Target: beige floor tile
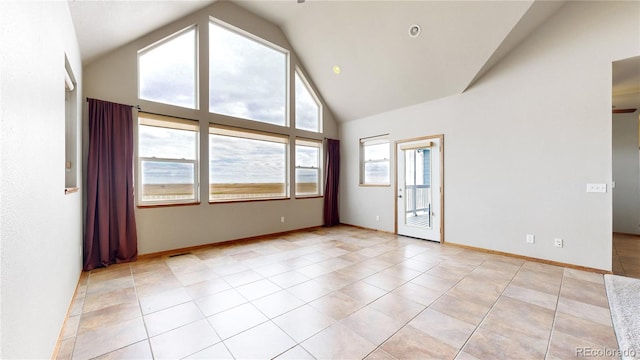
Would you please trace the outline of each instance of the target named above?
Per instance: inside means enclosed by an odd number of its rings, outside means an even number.
[[[388,292],[375,286],[366,283],[362,281],[357,282],[338,290],[341,292],[357,300],[363,304],[367,304],[379,298]]]
[[[247,284],[256,281],[263,279],[261,275],[256,272],[252,270],[246,270],[240,272],[229,275],[223,277],[223,279],[231,285],[231,286],[236,287]]]
[[[278,356],[274,359],[285,360],[314,360],[315,358],[305,350],[302,346],[298,345]]]
[[[516,275],[510,284],[516,285],[527,288],[558,296],[560,287],[562,280],[562,275],[551,274],[547,272],[534,270],[523,268]]]
[[[225,344],[233,356],[237,359],[268,359],[273,358],[281,354],[295,346],[296,342],[291,339],[288,335],[270,321],[269,321],[239,334],[224,341]]]
[[[364,305],[353,298],[341,292],[334,292],[311,302],[308,304],[323,313],[338,321],[348,316],[358,310]]]
[[[231,337],[241,332],[251,328],[268,320],[268,318],[264,315],[250,303],[246,303],[214,315],[207,318],[217,333],[223,340]]]
[[[62,338],[63,340],[71,338],[73,338],[76,336],[80,318],[79,314],[75,316],[72,316],[68,317],[63,330],[62,334]]]
[[[453,359],[457,353],[457,349],[450,346],[410,326],[406,326],[381,346],[381,349],[397,359]]]
[[[287,333],[292,338],[298,342],[301,342],[336,322],[328,316],[323,314],[309,305],[304,305],[274,319],[273,322]]]
[[[231,288],[231,287],[227,282],[219,278],[208,280],[193,284],[185,287],[186,292],[192,299],[196,299],[219,292],[227,290]]]
[[[319,298],[333,291],[331,287],[321,282],[314,280],[310,280],[308,281],[294,286],[287,289],[289,292],[300,299],[305,302],[309,302]]]
[[[251,301],[252,300],[258,299],[282,290],[283,289],[272,282],[266,279],[262,279],[242,286],[236,287],[236,290],[247,299]]]
[[[610,348],[617,347],[617,341],[613,329],[611,325],[604,325],[587,320],[560,312],[558,312],[556,316],[554,332],[561,332],[588,341],[592,343],[606,346]]]
[[[555,310],[558,300],[557,296],[535,290],[511,284],[504,290],[503,296],[505,296],[539,306],[552,310]]]
[[[452,347],[459,350],[469,338],[477,326],[462,321],[431,309],[426,309],[407,324],[438,340]]]
[[[138,301],[134,287],[128,287],[126,288],[116,289],[112,291],[96,294],[87,294],[83,301],[82,312],[85,313],[91,312],[116,305],[130,303],[134,303]]]
[[[407,322],[412,318],[425,309],[425,306],[415,302],[392,293],[389,293],[369,304],[369,306],[393,318],[403,322]]]
[[[273,318],[303,305],[305,303],[285,290],[283,290],[253,301],[252,302],[257,308],[269,318]]]
[[[103,355],[96,358],[96,360],[110,360],[129,359],[134,360],[147,359],[151,359],[153,358],[148,340],[144,340],[136,343]]]
[[[224,343],[221,342],[216,344],[198,352],[189,356],[185,359],[200,359],[207,360],[212,359],[210,360],[226,359],[233,360],[234,358],[228,350]]]
[[[146,296],[140,296],[140,304],[143,314],[148,314],[171,307],[173,306],[191,301],[192,299],[184,288],[178,288]]]
[[[75,337],[71,338],[70,338],[63,340],[60,344],[60,345],[56,358],[58,360],[68,360],[72,359],[75,341]]]
[[[447,291],[457,284],[458,280],[445,279],[432,275],[425,273],[411,280],[410,282],[433,290],[438,291],[443,293]]]
[[[464,352],[479,359],[502,359],[506,358],[513,359],[543,359],[547,348],[541,349],[534,343],[533,346],[529,343],[529,339],[518,337],[510,337],[504,336],[510,334],[500,334],[490,330],[481,328],[474,333],[463,349]]]
[[[376,346],[341,324],[336,323],[318,333],[301,344],[311,355],[317,359],[361,359],[365,357],[376,348]]]
[[[408,282],[392,291],[392,293],[426,306],[428,306],[444,294],[442,292],[426,288],[416,284]]]
[[[328,358],[383,359],[452,358],[467,360],[494,358],[545,358],[549,360],[575,358],[577,348],[617,350],[601,274],[560,267],[347,226],[336,226],[295,232],[204,247],[177,257],[161,256],[82,273],[60,344],[59,358],[142,358],[150,358],[152,349],[156,358],[198,358],[217,359],[278,357],[285,359]],[[613,234],[613,271],[640,276],[640,236]]]
[[[173,359],[185,357],[200,351],[221,341],[213,329],[207,321],[203,319],[157,336],[149,338],[155,359]]]
[[[554,311],[518,300],[512,299],[508,297],[501,297],[494,306],[481,324],[481,328],[490,330],[495,333],[502,334],[509,338],[528,339],[527,345],[542,353],[546,351],[547,346],[554,319]]]
[[[583,359],[587,358],[592,359],[597,359],[612,358],[619,359],[618,352],[618,347],[610,348],[604,345],[593,343],[585,339],[569,335],[559,331],[554,331],[550,343],[549,349],[547,355],[547,359],[556,359],[560,360],[569,359]],[[604,352],[600,355],[606,355],[606,351],[610,356],[597,356],[591,351]]]
[[[284,289],[303,283],[311,279],[306,276],[301,274],[293,270],[294,271],[289,271],[281,274],[269,277],[269,280]]]
[[[489,311],[491,307],[478,304],[462,299],[460,299],[454,296],[446,294],[430,305],[430,308],[460,320],[471,324],[478,325]]]
[[[374,351],[365,358],[365,360],[396,360],[396,358],[381,349],[377,349]]]
[[[152,337],[193,322],[204,319],[204,317],[194,302],[188,302],[183,304],[178,305],[144,316],[144,319],[149,336]]]
[[[374,309],[369,306],[366,306],[341,321],[342,324],[362,337],[374,344],[381,344],[405,325],[405,322],[397,320]]]
[[[608,302],[605,289],[603,284],[596,283],[589,281],[581,280],[569,277],[565,277],[562,283],[562,286],[560,294],[561,298],[565,298],[597,306],[609,308]]]
[[[380,272],[363,279],[362,281],[366,283],[377,287],[386,291],[392,291],[406,282],[405,280],[389,275]]]
[[[84,359],[93,358],[121,348],[148,338],[146,332],[142,318],[139,317],[134,319],[128,320],[109,326],[104,326],[92,331],[85,332],[77,336],[74,349],[73,358],[80,359]]]
[[[195,303],[205,316],[210,316],[224,311],[245,303],[248,301],[234,289],[227,290],[217,293],[195,300]]]
[[[94,332],[101,329],[101,328],[119,324],[124,321],[138,318],[142,316],[139,305],[136,303],[128,303],[124,304],[120,304],[85,313],[80,316],[77,332],[79,334],[83,334],[87,332]]]
[[[611,316],[609,308],[597,306],[561,297],[559,300],[557,309],[558,313],[563,313],[598,323],[607,326],[611,326]]]

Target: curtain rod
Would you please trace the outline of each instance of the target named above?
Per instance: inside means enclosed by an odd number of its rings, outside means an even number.
[[[135,108],[138,110],[142,110],[141,109],[140,105],[129,105],[130,107]],[[86,97],[86,101],[88,102],[90,98]],[[98,100],[100,99],[96,99],[94,100]]]

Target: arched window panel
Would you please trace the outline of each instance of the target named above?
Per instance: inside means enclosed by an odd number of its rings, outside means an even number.
[[[308,84],[307,80],[296,69],[295,76],[295,126],[297,129],[317,132],[321,132],[322,130],[321,114],[322,108],[320,103]]]
[[[210,93],[209,102],[209,112],[283,126],[288,126],[287,105],[288,53],[284,50],[232,27],[214,20],[209,22],[209,89]]]
[[[146,100],[193,109],[198,107],[197,72],[197,26],[191,26],[138,52],[139,98]]]

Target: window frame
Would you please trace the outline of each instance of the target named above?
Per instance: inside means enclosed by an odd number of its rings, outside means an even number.
[[[391,185],[391,144],[388,134],[376,136],[359,139],[360,167],[360,180],[359,185],[365,187],[387,187]],[[377,183],[371,182],[366,182],[365,171],[366,164],[370,164],[373,163],[387,163],[389,171],[388,174],[388,182]],[[365,159],[365,150],[367,146],[372,146],[379,145],[382,144],[387,144],[389,152],[388,153],[389,158],[375,159]]]
[[[136,182],[138,185],[138,189],[136,198],[138,207],[147,207],[170,206],[200,204],[200,136],[199,121],[171,116],[148,113],[140,111],[138,113],[137,131],[136,133],[137,177]],[[144,161],[184,164],[193,164],[194,170],[194,180],[193,184],[194,188],[194,199],[179,199],[169,200],[165,199],[159,200],[144,200],[143,165]],[[195,159],[185,159],[161,157],[146,157],[140,156],[140,126],[157,127],[195,132]],[[148,119],[150,123],[155,121],[159,125],[154,125],[142,124],[141,118]],[[171,127],[171,123],[177,124]],[[192,127],[194,130],[187,129]]]
[[[209,155],[208,178],[208,190],[209,204],[218,204],[240,202],[262,201],[273,200],[286,200],[291,198],[291,194],[290,185],[291,185],[290,176],[291,161],[290,150],[291,144],[289,135],[252,129],[209,123],[208,138],[209,154],[211,154],[211,145],[214,143],[211,139],[211,135],[225,136],[244,139],[271,142],[285,144],[283,152],[284,158],[284,195],[280,196],[267,196],[263,197],[259,196],[211,199],[211,187],[212,183],[211,174],[211,155]]]
[[[265,39],[210,15],[208,23],[209,39],[207,59],[208,72],[207,87],[208,91],[207,108],[208,113],[220,116],[224,116],[236,119],[246,120],[261,124],[286,128],[291,127],[291,83],[291,54],[289,50]],[[282,53],[285,57],[285,73],[284,83],[285,87],[284,116],[284,124],[276,124],[260,120],[220,113],[213,110],[211,104],[211,96],[212,92],[211,81],[211,70],[210,72],[212,47],[210,45],[211,40],[210,31],[210,23],[219,26],[229,31],[256,43],[265,46],[270,49]]]
[[[192,24],[150,44],[138,50],[136,58],[137,72],[137,96],[139,100],[147,101],[159,104],[194,110],[200,110],[200,66],[199,45],[200,41],[199,32],[199,28],[197,24]],[[150,51],[153,50],[193,29],[194,31],[194,102],[194,107],[189,107],[143,98],[141,92],[141,65],[140,60],[141,56]]]
[[[294,192],[296,198],[303,198],[322,197],[323,195],[323,155],[324,142],[320,140],[298,137],[295,138],[294,165],[294,184],[295,182]],[[298,193],[297,172],[298,169],[307,170],[316,170],[318,174],[317,191],[316,193]],[[318,167],[297,166],[297,152],[298,146],[311,147],[316,147],[318,150]]]
[[[316,133],[323,133],[323,108],[322,103],[316,93],[311,86],[307,78],[299,67],[296,67],[294,71],[294,89],[293,93],[294,97],[294,103],[295,125],[295,129],[303,131],[310,131]],[[295,78],[299,78],[301,82],[307,91],[315,102],[318,108],[317,117],[317,130],[313,130],[303,129],[298,127],[297,108],[297,97],[295,96],[296,84]]]

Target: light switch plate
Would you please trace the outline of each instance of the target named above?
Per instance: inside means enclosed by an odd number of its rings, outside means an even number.
[[[607,185],[605,184],[587,184],[587,189],[586,191],[590,193],[606,193],[607,189]]]

